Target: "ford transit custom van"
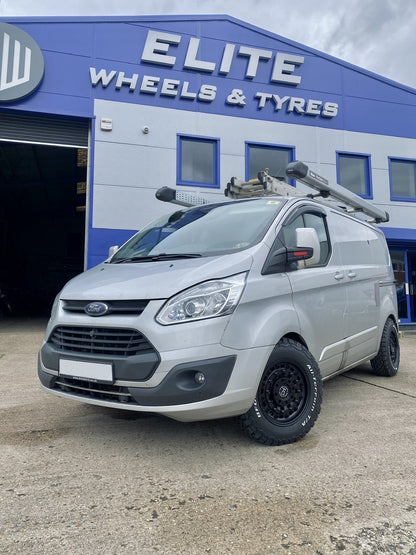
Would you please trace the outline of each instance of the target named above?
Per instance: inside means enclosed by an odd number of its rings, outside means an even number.
[[[393,376],[398,370],[400,354],[397,326],[397,303],[392,266],[383,233],[375,226],[357,218],[333,203],[302,196],[266,196],[177,209],[146,226],[101,264],[72,279],[57,296],[39,355],[38,374],[44,390],[65,398],[120,409],[158,413],[184,422],[237,416],[243,430],[253,439],[269,446],[298,441],[312,428],[320,411],[323,381],[369,360],[378,375]]]

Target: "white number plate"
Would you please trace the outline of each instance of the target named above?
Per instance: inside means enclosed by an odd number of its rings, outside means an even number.
[[[82,378],[94,381],[100,381],[113,382],[113,372],[111,364],[107,364],[60,359],[59,366],[59,374],[63,376]]]

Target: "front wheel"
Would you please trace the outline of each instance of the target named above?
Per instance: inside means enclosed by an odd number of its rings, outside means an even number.
[[[312,428],[319,414],[322,398],[322,381],[319,368],[315,360],[309,352],[302,344],[290,339],[283,339],[278,344],[271,355],[261,379],[253,405],[248,412],[239,417],[242,428],[252,439],[267,445],[279,445],[291,443],[299,440]]]
[[[399,338],[397,328],[393,320],[389,318],[386,322],[383,331],[381,339],[379,351],[375,358],[371,360],[371,365],[375,373],[380,376],[391,377],[397,374],[400,360],[400,351]]]

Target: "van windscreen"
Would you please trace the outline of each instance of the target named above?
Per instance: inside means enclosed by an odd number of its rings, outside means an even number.
[[[144,228],[128,241],[111,259],[111,263],[136,262],[166,258],[182,258],[198,256],[212,256],[236,252],[251,247],[261,240],[283,205],[285,200],[266,198],[254,199],[206,205],[179,210],[171,214],[160,218]]]

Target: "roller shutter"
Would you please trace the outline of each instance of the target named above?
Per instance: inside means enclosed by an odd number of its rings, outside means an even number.
[[[67,146],[82,148],[88,148],[89,120],[77,118],[53,118],[38,116],[31,116],[1,112],[0,115],[0,140],[5,141]]]

